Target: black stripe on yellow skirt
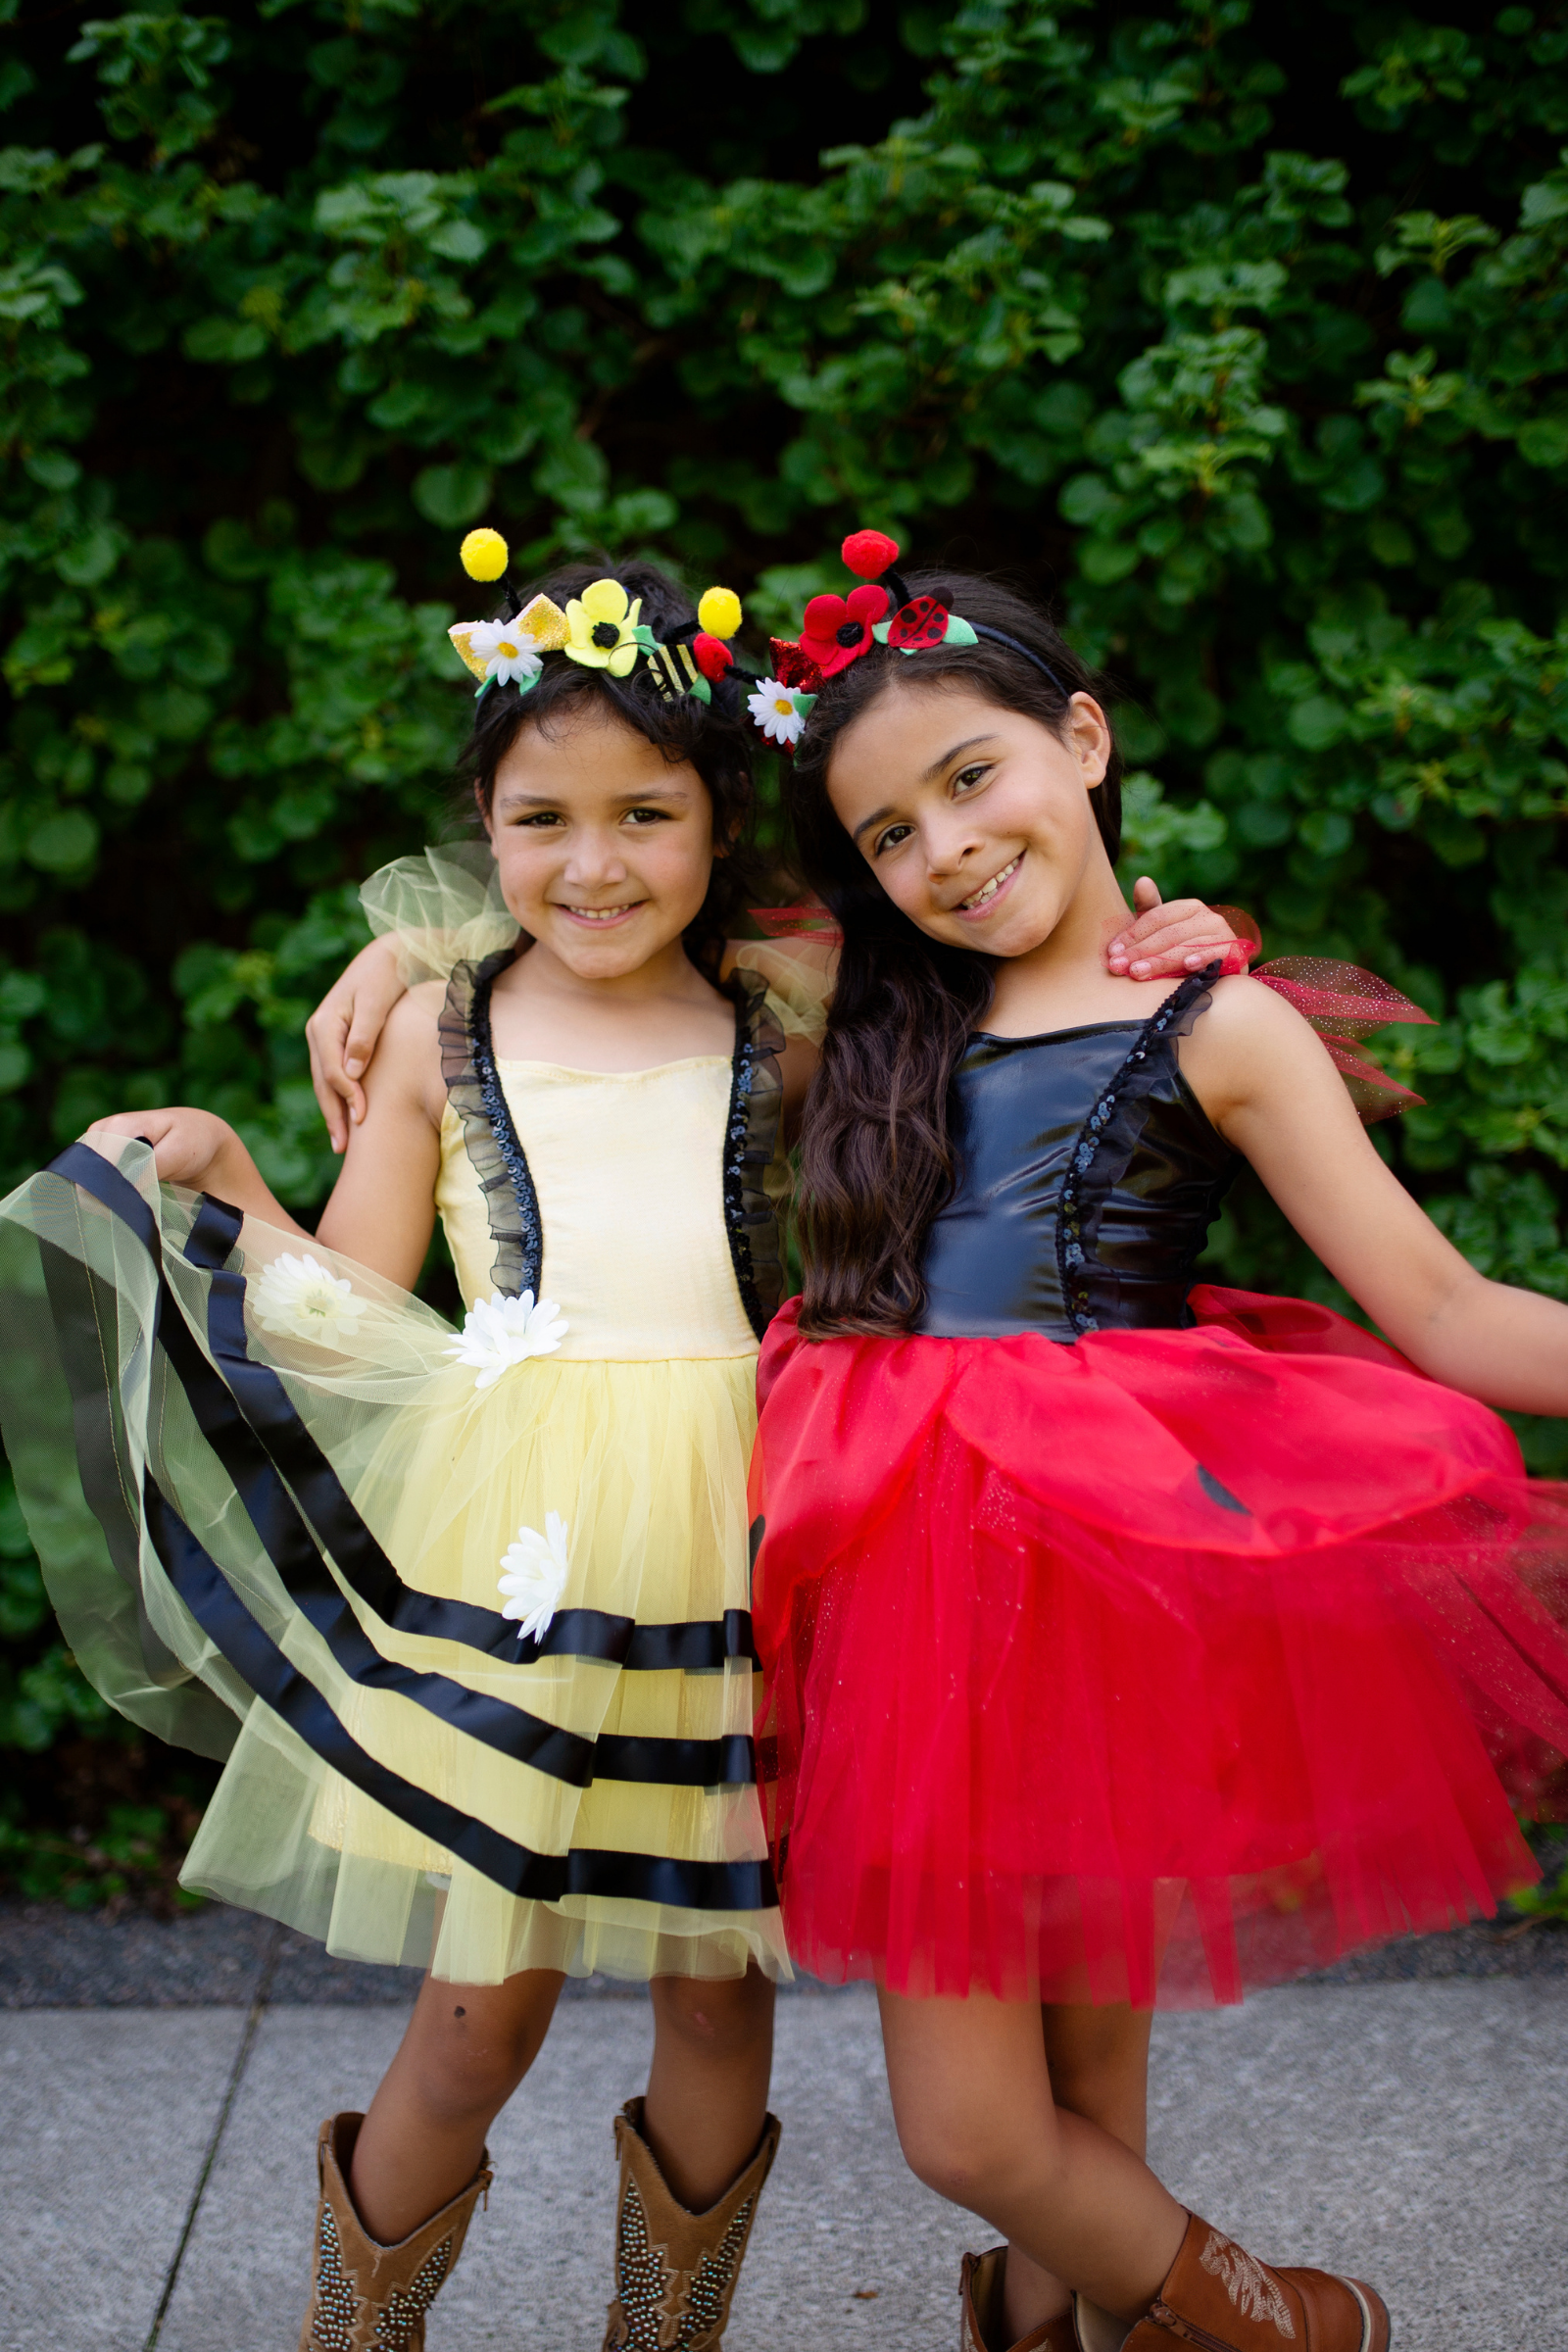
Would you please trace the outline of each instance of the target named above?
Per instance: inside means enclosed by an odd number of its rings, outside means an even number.
[[[694,1787],[744,1786],[756,1781],[751,1738],[737,1734],[705,1740],[607,1735],[594,1741],[549,1723],[511,1701],[474,1691],[448,1677],[404,1666],[381,1655],[361,1626],[279,1475],[225,1382],[201,1353],[162,1271],[161,1239],[140,1194],[94,1152],[75,1146],[92,1161],[90,1190],[137,1232],[158,1269],[158,1296],[152,1339],[183,1389],[199,1427],[229,1478],[291,1602],[320,1636],[340,1669],[360,1687],[401,1694],[464,1735],[564,1784],[586,1788],[598,1779]],[[89,1442],[91,1399],[106,1396],[97,1319],[89,1295],[76,1306],[70,1293],[94,1279],[87,1267],[53,1244],[40,1242],[63,1358],[75,1404],[78,1460]],[[248,1371],[266,1376],[307,1444],[329,1471],[273,1374],[246,1359]],[[331,1473],[343,1511],[395,1576]],[[141,1214],[132,1220],[122,1201],[98,1190],[98,1176],[110,1176]],[[102,1484],[95,1464],[83,1463],[83,1487],[89,1497]],[[112,1445],[112,1431],[105,1411],[99,1439]],[[213,1281],[240,1287],[242,1278],[220,1273]],[[226,1361],[233,1366],[233,1334],[228,1331]]]
[[[778,1894],[768,1860],[718,1863],[594,1848],[571,1848],[563,1856],[541,1854],[517,1843],[396,1774],[368,1754],[346,1731],[325,1698],[251,1615],[211,1557],[148,1475],[143,1482],[142,1512],[160,1559],[181,1600],[243,1681],[331,1768],[397,1818],[516,1897],[552,1902],[571,1894],[640,1900],[692,1911],[753,1912],[775,1908]]]

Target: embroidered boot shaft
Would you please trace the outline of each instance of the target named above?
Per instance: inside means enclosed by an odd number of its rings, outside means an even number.
[[[487,2151],[473,2179],[459,2196],[397,2244],[383,2245],[367,2235],[352,2201],[346,2181],[363,2116],[346,2112],[324,2122],[318,2134],[318,2156],[320,2190],[313,2254],[312,2294],[299,2340],[299,2352],[424,2352],[426,2312],[457,2262],[476,2204],[491,2182]]]
[[[1309,2269],[1278,2269],[1262,2264],[1197,2216],[1192,2216],[1176,2260],[1152,2309],[1126,2337],[1123,2352],[1171,2352],[1174,2345],[1194,2347],[1197,2352],[1389,2352],[1390,2325],[1387,2309],[1375,2290],[1358,2281]]]
[[[603,2352],[710,2352],[720,2343],[762,2187],[778,2148],[782,2126],[769,2114],[757,2154],[721,2198],[703,2214],[692,2214],[673,2199],[643,2133],[643,2099],[629,2100],[613,2125],[620,2171],[615,2258],[616,2298],[610,2306]]]
[[[1004,2244],[979,2255],[964,2253],[960,2274],[960,2352],[1077,2352],[1078,2340],[1070,2311],[1046,2322],[1008,2346],[1003,2301],[1007,2248]]]

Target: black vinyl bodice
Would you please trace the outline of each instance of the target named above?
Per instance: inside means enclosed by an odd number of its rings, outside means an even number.
[[[958,1066],[950,1106],[960,1170],[953,1197],[931,1226],[922,1262],[928,1297],[915,1330],[951,1336],[1003,1336],[1030,1330],[1065,1342],[1099,1329],[1174,1327],[1184,1323],[1194,1264],[1239,1162],[1180,1076],[1175,1043],[1207,1004],[1206,972],[1184,982],[1146,1024],[1104,1024],[1018,1039],[976,1035]]]

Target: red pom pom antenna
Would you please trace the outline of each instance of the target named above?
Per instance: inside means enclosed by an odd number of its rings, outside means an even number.
[[[874,579],[896,562],[900,552],[899,544],[886,534],[866,528],[849,535],[842,544],[842,559],[848,568],[862,578]]]
[[[733,663],[733,655],[722,641],[709,633],[699,632],[693,642],[693,654],[699,672],[710,682],[717,683]]]

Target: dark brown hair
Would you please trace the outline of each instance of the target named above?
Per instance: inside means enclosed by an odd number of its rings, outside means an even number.
[[[664,701],[642,658],[624,679],[553,654],[525,696],[514,683],[492,685],[481,697],[456,774],[461,817],[471,824],[476,807],[489,814],[498,767],[525,726],[534,726],[548,739],[584,714],[612,719],[646,737],[669,763],[694,765],[710,798],[714,843],[725,853],[715,857],[706,901],[682,938],[689,959],[716,986],[724,946],[763,889],[752,843],[755,809],[752,758],[755,736],[737,687],[716,691],[710,706],[689,695]],[[596,579],[614,578],[632,600],[641,599],[640,619],[661,643],[697,617],[688,594],[655,565],[644,563],[612,564],[607,561],[564,565],[503,598],[496,617],[510,619],[541,592],[563,609]]]
[[[989,959],[930,939],[883,892],[832,808],[826,782],[836,743],[895,682],[923,691],[953,684],[1064,734],[1073,693],[1102,694],[1096,678],[1040,610],[993,582],[953,571],[906,575],[911,596],[933,595],[972,623],[1001,631],[1049,666],[1050,677],[1024,653],[984,637],[968,648],[936,647],[907,656],[876,646],[822,686],[785,786],[802,874],[843,929],[843,947],[821,1061],[808,1098],[802,1159],[802,1213],[807,1250],[801,1330],[815,1339],[847,1333],[893,1334],[906,1330],[924,1302],[921,1252],[931,1222],[951,1195],[956,1169],[949,1129],[949,1093],[959,1058],[990,1004],[994,973]],[[1113,750],[1104,779],[1091,796],[1096,821],[1112,863],[1120,849],[1120,756]]]

